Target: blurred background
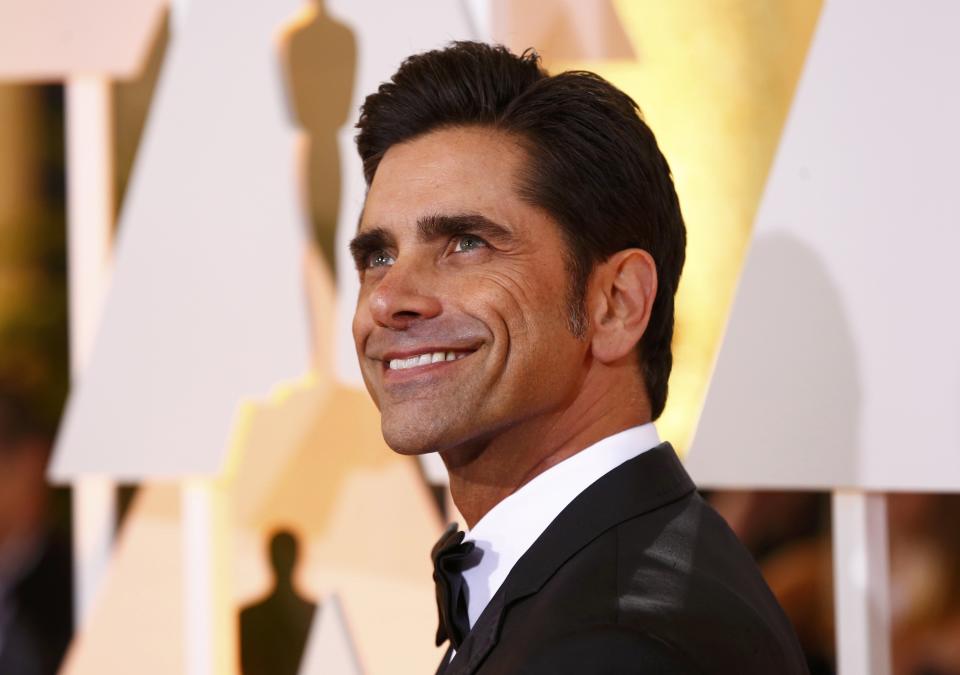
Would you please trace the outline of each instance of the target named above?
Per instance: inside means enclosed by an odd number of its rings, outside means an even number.
[[[255,277],[281,263],[296,270],[296,283],[306,288],[299,330],[307,360],[262,387],[224,394],[224,413],[207,463],[141,469],[126,461],[93,472],[112,476],[114,546],[100,592],[78,633],[74,581],[71,483],[107,454],[67,461],[52,481],[47,472],[71,383],[68,289],[66,141],[68,76],[16,75],[13,61],[0,70],[0,674],[189,671],[183,593],[189,572],[186,482],[204,476],[217,542],[213,550],[218,606],[212,613],[223,652],[208,665],[221,673],[389,672],[398,652],[412,673],[436,666],[428,548],[452,512],[438,466],[392,456],[379,439],[376,416],[360,388],[343,335],[353,286],[342,247],[363,197],[350,142],[359,100],[399,64],[400,56],[460,38],[495,39],[518,51],[534,45],[548,70],[589,69],[603,75],[636,99],[671,163],[689,231],[688,257],[678,300],[670,400],[657,428],[684,453],[692,444],[767,181],[824,5],[819,0],[766,0],[448,3],[443,12],[424,2],[419,10],[437,23],[382,47],[375,42],[390,24],[365,4],[295,2],[275,24],[251,2],[230,8],[216,1],[193,0],[164,8],[152,22],[132,76],[108,79],[113,241],[133,257],[141,214],[164,202],[171,214],[211,173],[186,176],[183,190],[158,183],[144,150],[187,175],[194,161],[217,173],[210,200],[225,210],[272,168],[246,136],[187,155],[163,158],[163,140],[189,126],[182,116],[191,104],[175,81],[203,49],[225,53],[255,55],[263,69],[224,74],[219,86],[250,86],[247,97],[221,98],[215,114],[265,126],[247,131],[274,140],[292,196],[265,192],[262,201],[287,199],[306,252],[246,271],[231,268],[227,228],[210,235],[223,245],[192,262],[198,274]],[[900,489],[887,496],[892,661],[896,675],[960,674],[960,495]],[[813,673],[837,673],[830,496],[828,489],[705,489],[705,494],[751,550],[797,630]],[[115,263],[113,284],[176,288],[171,307],[187,304],[174,258],[138,282],[133,264]],[[194,368],[149,344],[125,344],[130,359],[162,369]],[[407,632],[387,639],[392,623],[376,600],[385,595],[404,616]],[[181,230],[171,223],[167,237],[188,249],[193,212],[186,208]],[[92,424],[123,430],[125,411],[101,409]],[[175,385],[187,391],[216,374],[177,370]],[[179,427],[173,444],[188,450],[193,427]],[[259,36],[245,53],[243,12]],[[261,117],[249,115],[256,97],[274,100]],[[116,442],[131,456],[150,452],[106,436],[102,446]],[[250,358],[270,362],[274,348],[289,352],[277,341]],[[120,369],[101,353],[90,368]],[[103,326],[119,326],[126,319],[115,309]],[[245,177],[228,168],[240,162],[253,167]],[[77,448],[98,438],[77,432]],[[90,3],[109,18],[110,2]],[[83,401],[73,403],[77,419],[86,414]],[[177,421],[151,412],[165,428]],[[153,311],[147,294],[137,311]],[[273,88],[254,90],[258,76]],[[268,205],[256,217],[283,211]],[[267,228],[264,239],[287,237]]]

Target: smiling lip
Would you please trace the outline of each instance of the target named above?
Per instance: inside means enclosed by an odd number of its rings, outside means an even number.
[[[407,370],[419,368],[435,364],[456,361],[461,359],[469,355],[470,351],[457,350],[437,350],[433,351],[426,351],[407,356],[392,356],[392,358],[384,358],[383,363],[388,370],[397,371]]]
[[[393,380],[440,369],[453,364],[472,354],[477,349],[469,348],[462,348],[423,347],[415,349],[409,349],[402,352],[396,351],[386,352],[380,359],[385,376]]]

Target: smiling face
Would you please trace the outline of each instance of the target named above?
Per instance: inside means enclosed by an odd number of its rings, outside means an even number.
[[[590,359],[588,341],[575,338],[569,328],[568,296],[569,278],[565,265],[565,246],[559,227],[546,213],[524,202],[516,192],[517,179],[527,157],[515,140],[506,134],[480,126],[441,129],[391,147],[383,157],[369,191],[358,233],[351,246],[360,271],[361,288],[352,329],[365,384],[381,412],[383,437],[394,450],[407,454],[479,448],[495,437],[519,428],[535,429],[566,408],[576,396]]]

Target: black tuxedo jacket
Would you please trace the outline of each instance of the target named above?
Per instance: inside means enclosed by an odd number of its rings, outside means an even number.
[[[545,675],[726,673],[740,675],[795,675],[809,672],[795,634],[751,557],[719,515],[701,499],[670,445],[665,443],[625,463],[596,481],[568,505],[515,565],[451,660],[449,649],[437,672],[444,675],[503,674]]]

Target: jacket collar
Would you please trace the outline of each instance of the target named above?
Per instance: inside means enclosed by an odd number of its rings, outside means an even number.
[[[447,667],[442,667],[449,659],[449,650],[438,672],[448,675],[466,675],[475,672],[497,642],[504,614],[511,604],[540,590],[549,578],[570,558],[606,531],[629,519],[646,513],[685,496],[694,490],[695,486],[669,443],[663,443],[610,471],[587,488],[563,510],[519,560],[489,603]]]

